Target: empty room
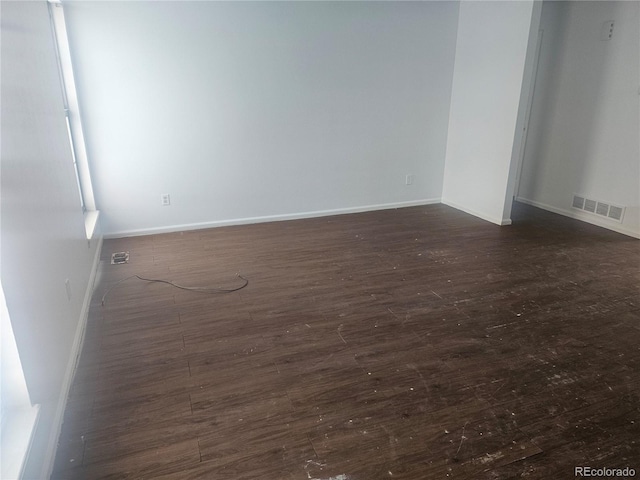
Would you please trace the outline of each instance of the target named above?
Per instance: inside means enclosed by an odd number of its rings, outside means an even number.
[[[2,385],[0,478],[45,480],[144,479],[297,480],[634,478],[640,470],[640,1],[176,1],[0,0],[0,75]]]

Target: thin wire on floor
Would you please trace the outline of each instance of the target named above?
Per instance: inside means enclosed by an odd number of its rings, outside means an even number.
[[[237,273],[236,276],[244,281],[244,284],[238,287],[232,288],[227,288],[193,287],[184,286],[167,280],[146,278],[138,275],[132,275],[120,280],[110,287],[104,294],[101,301],[101,305],[104,306],[106,298],[110,292],[124,282],[130,279],[135,278],[143,281],[155,283],[164,283],[179,289],[201,293],[217,294],[232,293],[245,288],[249,283],[248,279]]]

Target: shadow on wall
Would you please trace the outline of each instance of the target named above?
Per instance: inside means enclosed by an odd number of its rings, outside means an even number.
[[[524,160],[520,189],[529,198],[542,199],[547,195],[549,187],[549,177],[560,175],[568,179],[564,184],[568,202],[572,193],[581,193],[587,189],[588,177],[601,128],[601,115],[606,97],[603,93],[611,56],[602,51],[607,47],[607,41],[600,41],[600,25],[594,22],[586,28],[587,22],[576,22],[576,17],[580,14],[572,2],[544,2],[541,27],[544,31],[532,107],[529,134]],[[585,46],[580,47],[580,43],[593,45],[596,37],[598,42],[593,50],[585,52]],[[564,168],[558,169],[558,163],[564,164]]]
[[[554,123],[549,120],[553,118],[554,108],[558,102],[560,77],[559,73],[567,53],[565,48],[567,35],[568,13],[567,8],[561,8],[560,3],[554,5],[544,2],[541,17],[540,28],[542,32],[541,45],[537,68],[528,129],[522,167],[522,172],[517,190],[519,196],[531,197],[533,192],[540,192],[540,187],[543,167],[541,159],[549,157],[549,140],[552,136]],[[550,15],[550,8],[557,10],[556,15]]]

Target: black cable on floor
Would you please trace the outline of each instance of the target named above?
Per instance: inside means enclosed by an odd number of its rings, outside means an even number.
[[[143,281],[157,283],[164,283],[183,290],[204,293],[216,294],[221,293],[231,293],[245,288],[249,282],[246,278],[239,274],[235,275],[244,281],[244,284],[238,287],[226,289],[220,288],[198,287],[191,287],[183,286],[173,282],[161,279],[153,279],[147,278],[137,275],[132,275],[118,281],[108,289],[102,297],[101,304],[103,307],[106,298],[109,293],[123,282],[132,278],[136,278]]]

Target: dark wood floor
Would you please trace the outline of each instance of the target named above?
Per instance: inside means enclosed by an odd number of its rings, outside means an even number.
[[[640,241],[518,204],[513,226],[500,228],[442,205],[105,241],[100,277],[92,303],[84,348],[67,408],[53,479],[291,479],[310,480],[574,478],[574,466],[640,468]],[[250,279],[247,288],[233,294],[211,295],[181,291],[167,285],[128,280],[110,292],[102,308],[100,297],[119,280],[135,273],[195,286],[239,286],[236,271]],[[131,252],[129,265],[108,265],[110,254],[122,250]]]

